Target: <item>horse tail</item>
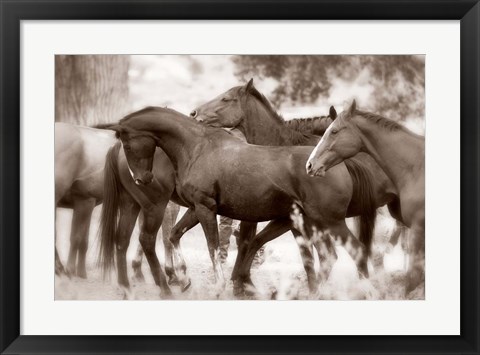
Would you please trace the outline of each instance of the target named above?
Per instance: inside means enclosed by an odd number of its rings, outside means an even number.
[[[119,204],[121,183],[120,183],[118,167],[118,156],[121,145],[119,141],[115,145],[110,148],[106,156],[106,160],[104,170],[104,193],[99,232],[100,234],[100,246],[98,258],[98,264],[102,269],[104,277],[108,276],[111,269],[114,264],[114,255],[118,225]]]
[[[353,158],[345,160],[345,164],[351,176],[353,184],[353,189],[352,200],[358,205],[361,212],[358,219],[359,227],[359,239],[365,246],[367,250],[367,255],[370,255],[373,236],[373,232],[375,224],[376,212],[377,207],[375,201],[374,191],[372,185],[373,177],[367,166],[356,158]]]

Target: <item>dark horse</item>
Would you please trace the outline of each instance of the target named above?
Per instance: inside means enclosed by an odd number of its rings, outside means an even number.
[[[256,222],[272,220],[291,228],[290,214],[294,204],[299,206],[304,215],[307,228],[316,227],[322,237],[299,245],[307,272],[310,290],[315,292],[319,284],[313,267],[312,242],[317,250],[320,261],[326,260],[329,253],[335,252],[331,240],[339,238],[345,243],[358,243],[346,226],[345,219],[353,192],[353,182],[344,164],[331,170],[324,180],[311,179],[304,171],[306,160],[312,151],[312,147],[270,147],[250,145],[223,130],[202,125],[171,109],[150,107],[128,115],[117,124],[105,127],[116,131],[123,144],[129,167],[135,179],[144,184],[151,183],[153,162],[157,145],[170,159],[175,170],[177,195],[199,220],[206,235],[215,275],[218,291],[223,290],[225,283],[222,269],[218,257],[218,233],[216,214],[248,222]],[[354,256],[362,272],[366,273],[366,250],[361,245]],[[363,201],[372,199],[371,191],[364,191]],[[300,235],[299,231],[294,230],[296,235]]]
[[[335,118],[337,114],[334,108],[330,108],[329,115],[310,119],[284,121],[272,107],[270,103],[253,85],[253,79],[245,85],[231,88],[214,99],[192,111],[191,116],[206,125],[240,130],[245,136],[247,141],[252,144],[280,146],[305,145],[315,146],[321,138],[313,135],[307,133],[322,135]],[[396,213],[398,202],[397,194],[394,185],[374,160],[364,153],[357,155],[357,160],[363,168],[369,170],[369,181],[372,186],[375,200],[373,208],[382,206],[387,203],[392,214]],[[348,216],[366,215],[367,224],[361,223],[360,240],[370,247],[369,230],[372,226],[368,224],[371,220],[372,206],[365,205],[361,190],[365,185],[362,181],[365,174],[361,174],[362,170],[356,169],[358,164],[354,164],[349,160],[345,160],[346,165],[353,180],[354,189],[348,211]],[[237,263],[243,265],[242,270],[249,270],[252,258],[257,250],[265,243],[275,238],[289,229],[286,225],[283,230],[279,229],[274,233],[263,233],[251,240],[245,240],[239,251]],[[237,270],[234,270],[234,279]],[[249,248],[245,250],[247,243]]]

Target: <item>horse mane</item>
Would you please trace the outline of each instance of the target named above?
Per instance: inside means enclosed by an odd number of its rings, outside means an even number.
[[[305,144],[318,136],[311,134],[311,131],[299,129],[293,124],[289,123],[292,121],[286,121],[273,107],[269,100],[261,93],[254,87],[252,87],[249,92],[252,96],[258,100],[267,110],[276,121],[283,127],[288,128],[288,135],[290,141],[292,145],[298,145]]]
[[[312,134],[313,128],[314,123],[319,120],[324,120],[329,118],[329,116],[313,116],[315,117],[303,118],[296,118],[286,121],[285,120],[285,125],[294,130],[304,132],[302,133]]]
[[[273,108],[269,100],[261,93],[254,87],[252,87],[249,92],[265,106],[272,115],[278,122],[283,124],[286,122],[282,116]]]
[[[395,131],[400,130],[407,131],[407,129],[402,125],[398,123],[397,122],[377,114],[369,112],[357,110],[355,110],[354,114],[356,114],[362,117],[372,121],[380,127],[389,131]]]

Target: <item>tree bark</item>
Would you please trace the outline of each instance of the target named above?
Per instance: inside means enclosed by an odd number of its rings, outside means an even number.
[[[118,121],[127,113],[130,107],[128,83],[128,74],[130,59],[128,55],[55,55],[55,121],[67,122],[82,125],[92,126],[97,124]]]

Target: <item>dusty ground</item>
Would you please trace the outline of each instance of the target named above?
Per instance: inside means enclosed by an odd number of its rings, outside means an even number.
[[[326,284],[322,286],[318,297],[325,299],[403,299],[402,291],[404,283],[404,256],[399,244],[389,253],[385,254],[384,263],[386,271],[371,272],[369,281],[359,281],[354,263],[343,248],[337,248],[338,259]],[[265,262],[252,270],[252,279],[259,291],[252,299],[270,299],[274,292],[278,299],[308,299],[308,291],[306,277],[296,243],[290,232],[267,244],[265,251]],[[89,240],[89,250],[87,256],[88,279],[56,277],[55,288],[55,300],[123,300],[123,292],[116,286],[116,275],[112,274],[111,280],[104,281],[100,272],[95,265],[96,255],[98,251],[97,231],[100,208],[96,207],[93,217]],[[188,269],[187,271],[192,281],[192,286],[184,294],[174,287],[172,291],[176,299],[216,299],[213,290],[214,281],[212,267],[208,254],[206,242],[201,228],[198,226],[185,234],[181,243]],[[57,216],[58,229],[57,244],[61,259],[65,264],[68,254],[69,238],[71,218],[71,211],[59,209]],[[146,279],[144,283],[132,282],[136,299],[159,300],[159,289],[154,283],[146,261],[141,266]],[[377,247],[383,250],[386,246],[386,237],[393,226],[393,220],[380,216],[377,221],[376,234]],[[224,271],[228,280],[237,254],[236,248],[233,237],[229,255]],[[138,244],[138,229],[136,228],[133,235],[127,256],[129,265],[129,276],[132,277],[131,260]],[[233,299],[232,282],[228,281],[226,289],[219,299]],[[157,241],[157,253],[162,264],[164,256],[162,243]],[[423,298],[424,293],[422,289],[415,294],[415,298]]]

